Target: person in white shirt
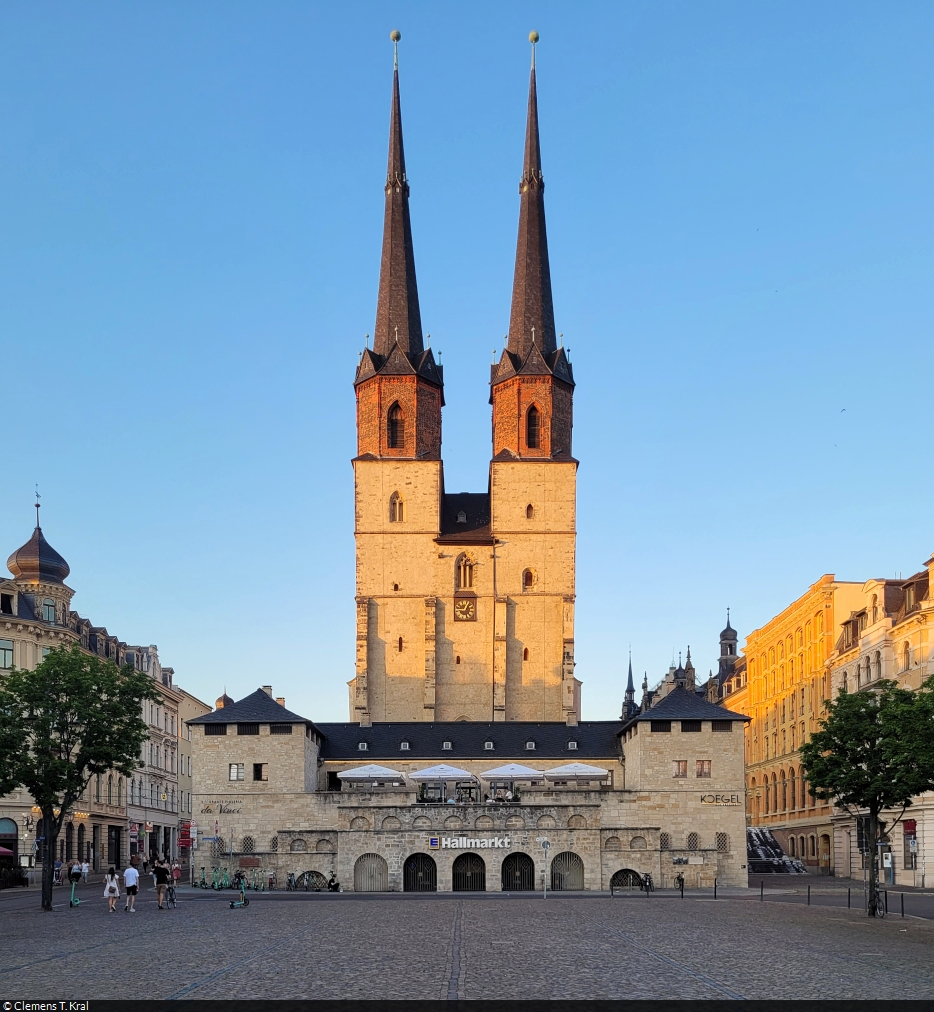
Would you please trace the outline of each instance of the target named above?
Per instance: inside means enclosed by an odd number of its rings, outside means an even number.
[[[87,884],[89,871],[89,865],[87,861],[83,861],[81,865],[81,870],[84,883]]]
[[[126,899],[125,912],[135,912],[135,900],[138,892],[139,872],[133,865],[130,865],[124,870],[123,875],[126,892]]]

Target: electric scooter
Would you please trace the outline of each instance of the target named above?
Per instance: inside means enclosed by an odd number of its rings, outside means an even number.
[[[203,865],[201,868],[201,877],[198,886],[203,889],[210,888],[206,880],[205,872],[205,868]]]
[[[250,901],[245,894],[245,875],[242,870],[238,870],[234,877],[234,885],[239,887],[240,895],[240,900],[230,901],[230,909],[240,908],[248,906]]]
[[[80,905],[81,901],[76,895],[76,885],[81,879],[81,873],[79,868],[76,875],[73,871],[70,876],[71,882],[71,895],[69,903],[69,907],[76,907]]]

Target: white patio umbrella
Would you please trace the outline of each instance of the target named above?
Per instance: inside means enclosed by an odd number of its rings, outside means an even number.
[[[416,781],[476,781],[476,777],[467,771],[445,764],[441,764],[408,774],[409,779]]]
[[[549,780],[605,780],[610,775],[606,769],[578,762],[574,762],[544,772],[544,777]]]
[[[336,775],[342,780],[359,781],[378,780],[404,780],[404,774],[377,764],[370,764],[364,766],[340,772]]]
[[[541,779],[544,775],[543,771],[536,770],[518,763],[510,763],[492,770],[487,771],[481,774],[486,780],[520,780]]]

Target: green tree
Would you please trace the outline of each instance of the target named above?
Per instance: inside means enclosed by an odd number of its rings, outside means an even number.
[[[853,815],[867,813],[868,830],[866,842],[869,852],[869,916],[875,916],[878,893],[878,842],[887,824],[879,820],[882,812],[898,812],[887,830],[893,829],[916,796],[934,788],[934,675],[917,692],[904,689],[885,679],[872,688],[852,693],[842,691],[835,700],[825,702],[826,711],[819,729],[801,749],[802,767],[815,797],[831,801]]]
[[[42,909],[51,910],[55,845],[66,815],[85,790],[92,776],[114,771],[130,777],[140,765],[140,752],[148,731],[142,716],[142,701],[159,696],[154,682],[144,673],[86,654],[76,645],[51,651],[34,671],[12,669],[0,684],[0,795],[21,788],[28,790],[41,810],[47,857],[42,868]]]

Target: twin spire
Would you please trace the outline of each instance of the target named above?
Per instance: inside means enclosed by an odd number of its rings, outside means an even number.
[[[424,347],[419,307],[409,206],[409,188],[405,168],[397,51],[400,33],[395,31],[390,35],[396,47],[394,67],[382,256],[373,351],[382,357],[389,356],[395,344],[410,360],[423,355]],[[538,118],[534,50],[539,35],[534,31],[529,37],[533,47],[523,169],[520,185],[520,215],[514,281],[507,350],[523,361],[534,343],[546,357],[557,350],[546,232]]]

